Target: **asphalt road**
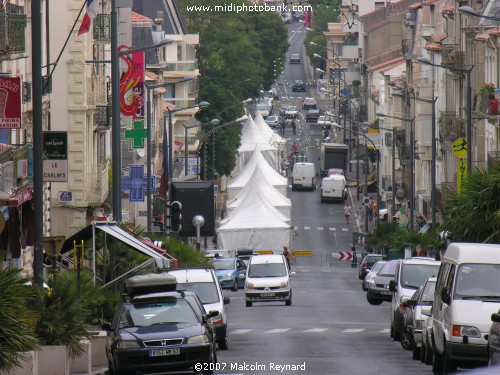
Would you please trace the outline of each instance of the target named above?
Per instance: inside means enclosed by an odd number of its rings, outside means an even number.
[[[297,273],[292,277],[293,297],[293,305],[288,307],[281,303],[256,303],[250,308],[245,307],[243,291],[233,292],[226,292],[232,301],[227,306],[230,323],[229,334],[229,351],[218,351],[219,374],[274,374],[280,371],[271,368],[271,364],[286,365],[305,365],[305,370],[299,369],[295,370],[289,369],[281,372],[287,374],[302,374],[315,375],[336,374],[341,375],[390,374],[399,375],[404,373],[419,374],[431,374],[431,368],[413,360],[410,351],[404,351],[399,343],[389,338],[390,308],[388,302],[378,306],[369,306],[357,276],[357,270],[341,266],[335,266],[331,268],[297,266],[292,269]],[[246,365],[259,365],[260,367],[243,367]]]

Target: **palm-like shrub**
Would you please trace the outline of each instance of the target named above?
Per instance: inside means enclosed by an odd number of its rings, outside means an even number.
[[[28,280],[18,276],[19,270],[15,269],[8,270],[0,267],[0,371],[8,371],[20,365],[20,361],[24,358],[23,352],[37,348],[38,341],[34,333],[34,329],[36,318],[35,314],[26,308],[27,302],[31,295],[31,287],[24,285]]]

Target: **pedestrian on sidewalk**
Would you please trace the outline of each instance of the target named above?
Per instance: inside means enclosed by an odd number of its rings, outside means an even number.
[[[364,215],[364,213],[363,206],[359,206],[358,211],[358,217],[361,221],[363,219]]]
[[[296,122],[297,121],[293,120],[292,125],[292,129],[294,136],[296,133]]]
[[[357,266],[357,258],[356,249],[353,245],[351,248],[352,256],[351,268],[356,268]]]
[[[352,215],[352,211],[351,207],[349,203],[345,203],[347,204],[344,207],[344,215],[346,219],[347,224],[349,224],[350,216]]]
[[[287,262],[288,269],[290,272],[291,267],[290,263],[292,258],[292,255],[286,246],[284,246],[283,249],[283,253],[282,253],[285,258]]]

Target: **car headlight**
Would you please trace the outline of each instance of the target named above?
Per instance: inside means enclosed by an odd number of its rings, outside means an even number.
[[[224,274],[223,277],[224,278],[231,278],[232,277],[232,273],[226,273],[228,274]]]
[[[455,336],[459,337],[466,336],[476,338],[480,338],[481,336],[479,329],[475,327],[469,326],[467,326],[453,325],[452,335]]]
[[[210,342],[208,336],[206,335],[199,335],[197,336],[189,337],[187,343],[190,344],[204,343],[208,343]]]
[[[282,281],[280,284],[280,288],[286,288],[288,285],[288,281]]]
[[[255,285],[251,282],[246,282],[246,285],[245,285],[247,289],[255,289]]]
[[[375,282],[373,281],[368,281],[367,284],[368,287],[370,287],[374,288],[375,286]]]
[[[140,348],[140,346],[138,342],[134,340],[119,340],[117,344],[116,349],[131,349]]]
[[[218,325],[223,324],[223,320],[222,315],[221,316],[220,314],[216,316],[211,319],[211,323],[214,325]]]

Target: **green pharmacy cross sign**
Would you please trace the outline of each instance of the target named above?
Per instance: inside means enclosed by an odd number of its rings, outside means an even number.
[[[136,149],[140,148],[144,148],[144,141],[147,137],[147,129],[144,129],[144,124],[143,120],[134,120],[132,129],[126,129],[124,133],[126,139],[132,139],[132,148]]]

